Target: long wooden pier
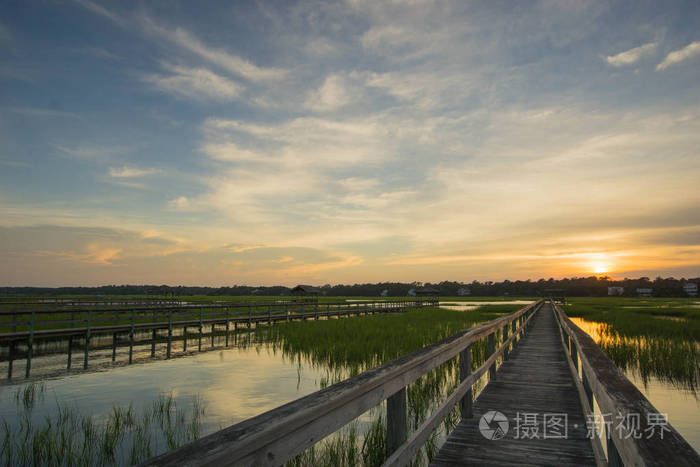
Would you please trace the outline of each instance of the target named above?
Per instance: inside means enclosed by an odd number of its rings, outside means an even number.
[[[551,304],[546,304],[533,319],[532,327],[475,401],[471,417],[465,417],[451,434],[430,465],[436,466],[471,465],[596,465],[592,442],[587,435],[587,424],[576,389],[574,380],[561,345],[561,338]],[[480,429],[481,418],[491,411],[504,416],[489,420],[494,429],[507,426],[502,438],[500,433]]]
[[[150,355],[154,358],[158,346],[165,349],[165,358],[170,358],[175,352],[188,352],[188,341],[195,339],[198,352],[202,350],[204,341],[210,339],[213,348],[216,337],[223,337],[228,348],[229,338],[241,329],[249,330],[260,325],[294,320],[325,319],[381,313],[402,312],[409,308],[437,306],[436,299],[423,299],[375,300],[328,303],[308,300],[260,303],[216,304],[121,307],[86,307],[0,311],[0,326],[11,332],[0,332],[0,362],[7,361],[7,380],[12,379],[15,360],[24,360],[24,378],[30,378],[32,361],[39,356],[38,351],[42,342],[59,342],[60,344],[48,350],[50,355],[65,353],[67,370],[72,369],[75,350],[81,355],[83,369],[87,369],[91,351],[111,349],[111,361],[115,362],[118,349],[128,348],[128,363],[132,364],[135,347],[150,347]],[[181,343],[181,347],[175,350],[174,343]]]
[[[561,309],[554,304],[539,301],[510,314],[459,333],[447,339],[257,416],[209,435],[144,463],[151,466],[248,465],[281,465],[386,400],[386,466],[403,466],[411,463],[417,453],[454,407],[459,405],[462,420],[432,460],[434,466],[455,465],[659,465],[700,466],[700,456],[604,354],[591,338],[572,323]],[[413,433],[408,433],[406,386],[454,357],[459,359],[459,385]],[[483,339],[487,340],[488,358],[476,369],[472,363],[471,346]],[[472,393],[474,383],[488,372],[489,382],[476,399]],[[609,423],[619,419],[625,423]]]

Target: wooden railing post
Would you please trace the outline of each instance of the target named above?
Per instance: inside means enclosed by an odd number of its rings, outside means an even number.
[[[464,381],[471,373],[471,346],[467,346],[461,353],[460,351],[459,359],[460,381]],[[470,387],[464,396],[460,401],[460,410],[462,419],[470,418],[473,416],[472,409],[472,389]]]
[[[152,329],[152,333],[151,354],[151,358],[155,357],[155,351],[157,332],[155,327]],[[152,321],[154,325],[155,326],[156,318],[156,310],[154,310],[152,316]]]
[[[490,356],[494,354],[495,350],[495,330],[488,335],[488,355]],[[489,381],[491,381],[495,378],[496,370],[496,361],[489,367]]]
[[[73,345],[72,344],[73,340],[73,336],[71,334],[68,339],[68,344],[67,353],[68,351],[67,358],[67,370],[71,370],[72,358],[72,349]]]
[[[134,343],[135,321],[135,312],[132,308],[131,313],[131,324],[129,336],[129,356],[128,363],[131,364],[133,360],[133,347]]]
[[[167,344],[166,357],[168,360],[171,356],[172,340],[172,310],[168,310],[168,337]]]
[[[8,380],[12,378],[13,359],[14,349],[15,344],[13,340],[9,343],[8,358]]]
[[[30,329],[30,333],[28,341],[27,359],[26,362],[25,378],[29,378],[30,374],[31,366],[31,361],[33,354],[34,333],[35,321],[35,312],[33,309],[31,315]]]
[[[582,374],[582,384],[590,405],[590,407],[594,407],[594,403],[593,392],[587,377],[585,369],[583,369]]]
[[[8,380],[12,378],[12,371],[13,363],[14,349],[15,345],[14,341],[9,342],[8,357]],[[13,321],[12,332],[17,332],[17,325],[16,327],[17,318],[16,311],[13,315]]]
[[[503,328],[502,333],[502,342],[504,343],[506,342],[508,338],[508,334],[509,324],[505,324]],[[509,355],[509,349],[507,346],[504,350],[503,356],[503,360],[504,360],[508,359]]]
[[[91,336],[91,315],[92,311],[88,309],[87,326],[85,339],[84,358],[84,363],[83,368],[87,370],[88,364],[88,358],[89,348]]]
[[[229,317],[229,312],[228,308],[225,309],[226,323],[226,331],[225,346],[228,347],[229,345],[229,334],[230,330]]]
[[[113,332],[112,337],[112,359],[111,357],[112,362],[115,362],[116,358],[117,340],[117,332]],[[119,312],[115,310],[115,315],[114,322],[115,326],[119,324]]]
[[[203,326],[203,310],[201,307],[199,310],[199,328],[198,347],[198,351],[201,351],[202,342]]]
[[[386,405],[387,409],[387,423],[386,427],[387,433],[387,442],[386,447],[388,457],[390,455],[407,440],[407,433],[406,388],[404,387],[398,391],[387,399]]]

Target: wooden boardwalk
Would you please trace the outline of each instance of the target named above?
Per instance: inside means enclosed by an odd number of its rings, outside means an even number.
[[[495,379],[489,383],[475,401],[473,407],[473,417],[464,419],[451,434],[431,464],[435,466],[470,465],[596,465],[591,441],[587,436],[586,421],[561,341],[560,333],[550,304],[546,304],[533,317],[531,326],[510,356],[497,371]],[[490,411],[498,411],[507,417],[509,428],[505,437],[493,440],[484,437],[479,428],[480,417]],[[545,426],[545,416],[550,422],[563,420],[560,414],[566,414],[566,438],[560,438],[564,427],[560,425]]]
[[[669,423],[659,435],[631,436],[650,432],[652,421],[663,417],[610,360],[590,337],[573,323],[558,306],[540,300],[511,313],[463,331],[409,354],[254,417],[210,434],[177,449],[148,460],[142,466],[175,467],[212,465],[251,466],[282,465],[386,400],[386,458],[383,467],[402,467],[410,464],[419,450],[457,405],[464,419],[450,435],[431,465],[596,465],[600,466],[649,465],[700,466],[700,456]],[[460,383],[451,393],[413,433],[407,433],[407,386],[441,365],[458,358]],[[638,421],[631,431],[623,433],[625,427],[602,426],[601,439],[589,440],[586,419],[595,416],[591,406],[600,412]],[[487,340],[488,357],[477,369],[471,364],[473,345]],[[494,375],[474,403],[471,394],[474,384],[487,372]],[[483,434],[500,426],[506,435],[487,439]],[[497,371],[495,365],[512,345],[513,350]],[[502,414],[490,423],[483,422],[494,410]]]

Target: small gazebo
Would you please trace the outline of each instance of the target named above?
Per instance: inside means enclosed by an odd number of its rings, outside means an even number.
[[[439,290],[433,287],[423,287],[415,289],[415,294],[417,298],[424,299],[431,301],[439,301]]]
[[[318,297],[322,291],[318,288],[310,285],[298,285],[291,290],[292,294],[295,298],[294,302],[314,303],[318,303]]]

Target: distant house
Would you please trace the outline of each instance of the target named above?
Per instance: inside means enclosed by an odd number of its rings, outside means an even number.
[[[296,295],[317,295],[320,293],[320,289],[316,287],[308,285],[298,285],[292,289],[291,292]]]
[[[261,290],[259,289],[255,289],[250,292],[250,293],[254,295],[261,293]]]
[[[695,283],[687,283],[683,285],[683,289],[684,291],[688,296],[695,297],[698,295],[698,285]]]
[[[467,287],[462,287],[457,290],[457,295],[460,296],[465,296],[470,295],[471,292],[469,288]]]
[[[648,297],[646,298],[652,297],[653,292],[653,288],[638,288],[637,287],[636,292],[639,297]]]
[[[409,290],[407,294],[409,296],[416,296],[416,292],[413,288]]]
[[[608,296],[622,296],[624,292],[624,287],[616,286],[611,286],[609,287],[608,288]]]
[[[308,285],[298,285],[291,290],[297,302],[316,302],[321,292],[321,289]]]
[[[383,297],[387,297],[389,292],[388,289],[385,289],[381,291],[380,296]]]

